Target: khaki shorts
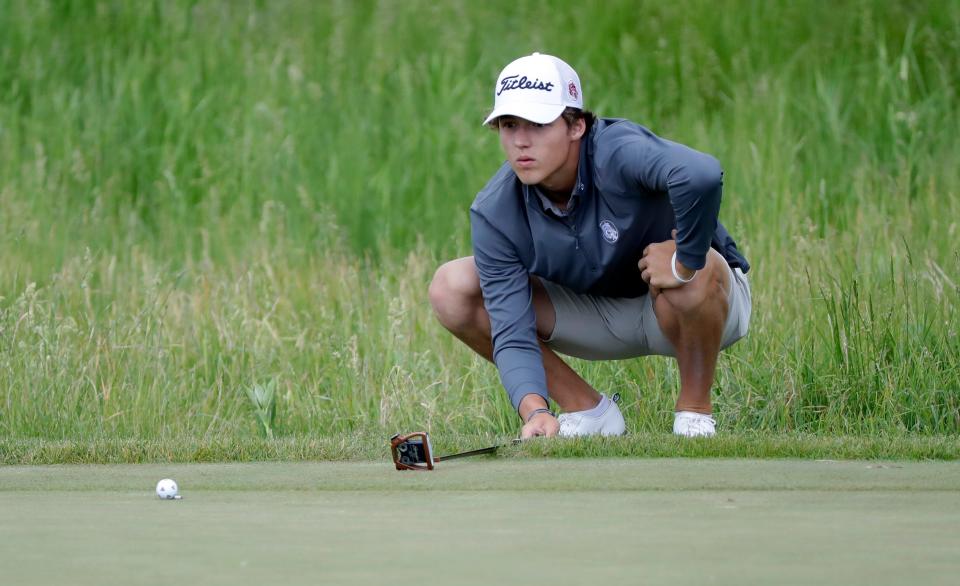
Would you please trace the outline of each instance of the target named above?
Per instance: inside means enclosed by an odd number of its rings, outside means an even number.
[[[635,298],[612,298],[576,293],[560,285],[541,279],[556,311],[556,323],[551,337],[544,341],[550,348],[566,355],[591,360],[623,359],[647,355],[675,356],[675,349],[662,332],[655,316],[651,294]],[[726,348],[747,334],[751,313],[751,294],[748,278],[740,269],[730,269],[731,285],[730,306],[722,337],[721,348]]]

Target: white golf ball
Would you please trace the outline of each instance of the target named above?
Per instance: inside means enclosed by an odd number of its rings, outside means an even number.
[[[175,499],[178,495],[178,487],[176,482],[171,479],[167,478],[159,481],[156,486],[156,494],[161,499]]]

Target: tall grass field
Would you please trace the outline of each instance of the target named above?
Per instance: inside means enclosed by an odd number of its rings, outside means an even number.
[[[754,304],[750,335],[721,356],[713,398],[721,433],[956,440],[960,431],[960,2],[944,1],[520,1],[56,1],[0,0],[0,443],[8,450],[18,442],[188,441],[220,445],[386,435],[400,430],[487,437],[515,435],[519,425],[493,366],[474,356],[437,324],[427,300],[426,289],[438,264],[470,253],[468,207],[502,159],[496,135],[482,126],[501,67],[536,50],[561,56],[580,72],[587,106],[601,116],[630,118],[660,135],[716,156],[726,170],[721,218],[750,261]],[[602,392],[620,392],[629,430],[638,434],[667,433],[679,382],[675,361],[663,358],[572,364]]]

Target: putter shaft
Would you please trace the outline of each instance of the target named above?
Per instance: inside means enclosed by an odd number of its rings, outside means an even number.
[[[489,447],[455,454],[438,457],[434,457],[435,462],[443,461],[460,458],[478,455],[495,453],[498,448],[502,446],[499,445]]]

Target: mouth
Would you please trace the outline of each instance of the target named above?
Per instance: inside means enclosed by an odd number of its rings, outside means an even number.
[[[523,168],[528,168],[533,166],[537,162],[533,158],[525,156],[521,156],[516,159],[516,166]]]

